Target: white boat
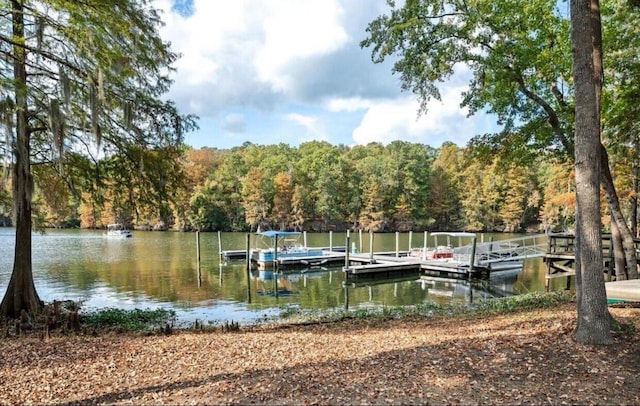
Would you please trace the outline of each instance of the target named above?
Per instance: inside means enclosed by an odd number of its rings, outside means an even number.
[[[523,265],[522,259],[518,254],[518,243],[507,241],[486,242],[478,243],[476,233],[462,232],[435,232],[430,235],[435,239],[436,248],[428,248],[426,252],[420,248],[411,250],[410,256],[431,260],[436,259],[445,262],[453,262],[468,265],[471,261],[471,255],[474,255],[474,262],[475,266],[483,267],[493,271],[521,269]],[[446,245],[438,245],[438,239],[446,238]],[[453,240],[457,240],[457,245],[452,245]]]
[[[103,234],[105,237],[110,238],[119,239],[130,238],[133,236],[130,230],[126,229],[123,225],[118,223],[112,224],[107,224],[107,232]]]
[[[270,266],[276,259],[297,258],[307,258],[311,257],[315,260],[324,255],[324,250],[321,248],[310,248],[305,246],[298,241],[301,235],[300,232],[281,231],[271,230],[257,233],[255,234],[262,239],[262,244],[264,247],[251,250],[251,260],[260,264]]]

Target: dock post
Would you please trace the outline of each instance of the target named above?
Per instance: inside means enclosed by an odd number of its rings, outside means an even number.
[[[472,249],[470,259],[470,272],[469,276],[471,276],[471,272],[472,274],[474,270],[475,259],[476,247],[476,236],[472,237]]]
[[[250,260],[251,262],[250,253],[250,235],[248,232],[246,235],[246,266],[245,266],[247,281],[247,297],[248,303],[251,303],[251,298],[250,277]]]
[[[396,231],[396,257],[397,259],[400,255],[400,232],[398,231]]]
[[[425,260],[426,260],[427,256],[427,252],[428,246],[427,247],[428,241],[428,232],[426,231],[424,231],[424,237],[423,246],[422,259]]]
[[[487,255],[487,259],[491,259],[493,256],[493,236],[490,237],[490,242],[489,249]]]
[[[370,230],[369,235],[370,233],[370,242],[369,247],[370,259],[370,263],[374,263],[373,242],[374,237],[373,235],[373,231]]]
[[[346,243],[345,243],[347,248],[345,250],[345,268],[348,268],[350,263],[349,257],[349,253],[350,249],[349,250],[350,244],[350,237],[347,233],[346,239]]]
[[[303,233],[304,247],[305,247],[309,246],[307,244],[307,233],[305,230]],[[276,238],[276,250],[277,248],[277,236]]]
[[[411,229],[409,232],[408,250],[410,252],[412,248],[412,242],[413,232]]]
[[[200,271],[200,259],[201,261],[200,252],[200,232],[198,231],[196,231],[196,249],[197,263],[197,267],[199,273]]]
[[[221,237],[221,232],[219,229],[217,233],[218,235],[218,240],[219,256],[221,260],[222,258],[222,254]]]
[[[359,250],[362,254],[363,250],[363,238],[362,229],[359,229]]]
[[[274,274],[277,274],[278,268],[278,236],[276,233],[275,237],[274,242],[275,240],[274,249],[274,257],[273,264]],[[306,246],[306,233],[305,235],[305,248]]]
[[[333,250],[333,232],[331,229],[329,232],[329,251],[332,252]]]

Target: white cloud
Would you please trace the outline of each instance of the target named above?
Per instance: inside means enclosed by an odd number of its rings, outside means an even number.
[[[331,112],[352,112],[360,110],[364,110],[368,108],[372,105],[372,101],[357,97],[351,98],[335,98],[330,100],[326,105],[327,110]]]
[[[422,143],[436,147],[445,141],[450,141],[463,144],[476,133],[474,128],[476,124],[474,120],[466,117],[466,110],[459,108],[462,88],[443,88],[442,102],[435,100],[428,103],[428,113],[418,116],[419,104],[413,97],[376,102],[371,104],[358,127],[353,130],[353,141],[357,144],[366,144],[372,142],[380,142],[386,144],[395,140],[401,140]]]
[[[418,119],[414,96],[401,93],[398,77],[391,74],[392,60],[378,65],[370,61],[370,49],[360,49],[359,42],[366,37],[366,25],[381,13],[388,11],[386,0],[237,0],[229,1],[193,0],[193,12],[180,14],[171,9],[171,0],[154,0],[154,7],[164,10],[162,17],[166,25],[160,32],[164,39],[172,42],[173,50],[183,55],[176,63],[175,82],[167,96],[175,102],[181,112],[197,114],[201,117],[199,132],[186,137],[196,146],[233,147],[246,141],[263,144],[289,143],[293,145],[310,139],[328,140],[335,144],[366,143],[372,141],[388,142],[397,139],[433,144],[443,138],[463,145],[476,132],[474,121],[465,119],[465,112],[459,110],[460,86],[466,80],[445,83],[442,89],[444,103],[431,103],[429,114]],[[457,86],[448,90],[445,86]]]
[[[318,117],[296,113],[290,113],[285,115],[286,120],[293,122],[301,126],[306,130],[305,133],[301,134],[298,138],[302,141],[310,140],[314,139],[319,140],[326,140],[326,135],[323,123]]]
[[[294,74],[292,67],[301,60],[332,53],[344,45],[348,37],[341,23],[342,7],[334,0],[278,0],[266,2],[271,6],[264,17],[263,27],[265,36],[264,42],[256,54],[255,59],[256,70],[261,80],[272,84],[276,90],[290,93]]]
[[[227,114],[223,119],[221,125],[222,130],[228,133],[243,133],[246,128],[246,124],[244,118],[241,114]]]

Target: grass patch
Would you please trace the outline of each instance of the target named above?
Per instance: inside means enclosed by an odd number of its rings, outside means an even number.
[[[168,324],[175,319],[175,311],[171,310],[159,309],[153,310],[147,309],[143,310],[141,309],[125,310],[112,308],[108,308],[82,314],[81,319],[83,324],[90,327],[101,328],[120,328],[129,331],[138,331],[150,329]]]

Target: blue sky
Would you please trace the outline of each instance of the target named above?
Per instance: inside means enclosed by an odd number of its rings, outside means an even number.
[[[376,65],[371,61],[370,50],[360,48],[367,24],[377,16],[389,10],[385,0],[155,0],[154,6],[163,11],[162,17],[166,25],[160,33],[182,57],[176,64],[175,82],[167,96],[176,102],[181,112],[199,115],[200,130],[187,135],[186,142],[195,147],[230,148],[248,142],[264,145],[282,143],[296,146],[305,141],[321,140],[349,146],[374,142],[388,143],[397,139],[437,147],[447,140],[463,146],[473,135],[495,131],[495,119],[482,114],[469,118],[458,106],[466,84],[464,70],[441,86],[442,100],[432,102],[426,115],[417,117],[418,104],[413,93],[401,92],[399,78],[391,73],[391,61]]]

